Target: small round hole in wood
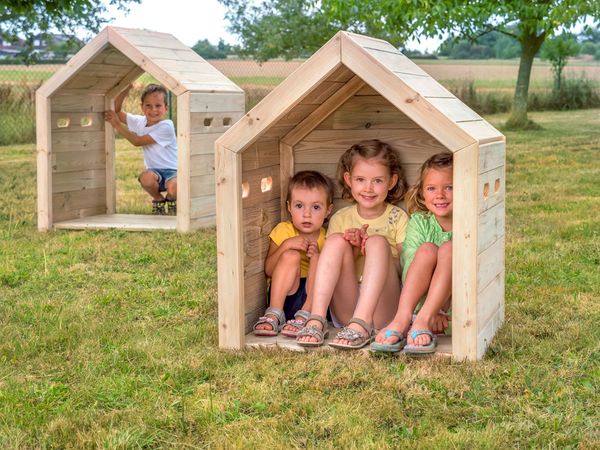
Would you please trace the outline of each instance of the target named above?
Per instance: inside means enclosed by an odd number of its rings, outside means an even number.
[[[495,180],[494,189],[495,193],[498,193],[500,190],[500,180],[499,178]]]
[[[272,187],[272,177],[269,176],[261,179],[261,192],[263,193],[271,191]]]
[[[89,127],[93,124],[93,120],[92,117],[88,116],[85,116],[80,119],[80,126],[83,127]]]
[[[248,182],[243,182],[242,185],[242,199],[244,199],[248,197],[250,192],[250,187]]]
[[[485,183],[484,185],[483,192],[483,197],[485,201],[489,196],[489,192],[490,188],[489,183]]]
[[[62,117],[57,120],[57,127],[60,128],[65,128],[69,127],[70,123],[70,118],[66,117]]]

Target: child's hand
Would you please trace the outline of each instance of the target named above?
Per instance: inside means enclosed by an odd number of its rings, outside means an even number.
[[[115,111],[110,110],[105,112],[104,117],[106,122],[110,123],[113,127],[116,127],[120,122],[118,115]]]
[[[364,224],[360,229],[361,233],[361,243],[360,247],[361,253],[363,256],[365,253],[366,242],[369,236],[367,230],[367,229],[369,225],[368,224]]]
[[[362,245],[363,235],[368,225],[364,225],[360,228],[352,228],[345,230],[343,236],[345,240],[349,242],[352,246],[360,248]]]
[[[444,311],[440,310],[433,318],[431,326],[431,331],[436,334],[440,334],[445,332],[449,325],[449,321],[451,320],[450,316],[446,313]]]
[[[319,255],[319,251],[317,241],[311,240],[308,244],[308,249],[307,247],[306,253],[308,258],[311,259],[314,257],[318,257]]]
[[[287,249],[291,249],[301,251],[307,252],[309,244],[309,240],[302,236],[296,236],[289,238],[284,241]]]

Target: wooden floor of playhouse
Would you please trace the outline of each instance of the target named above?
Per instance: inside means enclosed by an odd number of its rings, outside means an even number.
[[[329,336],[325,341],[325,346],[314,348],[307,348],[299,346],[293,338],[289,338],[282,335],[275,337],[260,337],[256,336],[251,332],[245,336],[246,347],[253,348],[261,348],[278,347],[284,349],[301,352],[319,350],[334,350],[334,348],[327,345],[327,343],[331,342],[339,329],[332,328],[330,323],[330,329]],[[452,356],[451,336],[441,335],[437,335],[437,343],[436,355],[443,356]],[[365,346],[361,351],[368,351],[369,346]]]
[[[176,230],[176,216],[141,215],[125,214],[106,214],[104,215],[96,215],[83,218],[53,223],[54,229],[64,229],[73,230],[90,229],[99,230],[118,229],[132,231]]]

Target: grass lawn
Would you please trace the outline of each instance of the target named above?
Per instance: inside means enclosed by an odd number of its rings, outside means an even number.
[[[545,128],[537,132],[508,132],[507,187],[506,320],[482,362],[460,363],[445,359],[376,358],[360,353],[293,353],[282,351],[225,352],[217,350],[216,261],[214,228],[192,234],[61,231],[44,234],[36,232],[35,146],[29,145],[0,146],[0,310],[0,448],[391,448],[600,448],[600,109],[562,113],[535,113],[530,116]],[[135,184],[125,182],[137,172],[135,150],[119,147],[119,175],[125,190],[137,191]],[[121,207],[135,209],[131,199],[147,200],[137,192],[120,196]],[[499,125],[506,116],[492,116],[488,119]]]

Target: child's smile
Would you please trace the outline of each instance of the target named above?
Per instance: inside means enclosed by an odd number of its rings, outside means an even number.
[[[146,126],[150,126],[154,125],[162,120],[165,115],[167,110],[163,93],[159,92],[152,92],[154,93],[147,94],[144,98],[141,105],[142,111],[146,118],[147,122]]]

